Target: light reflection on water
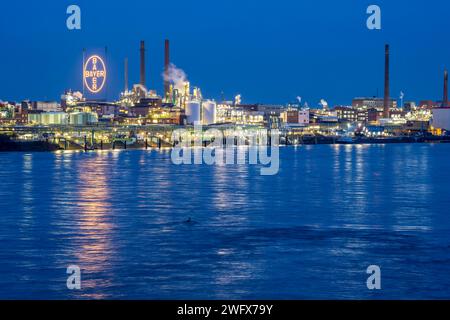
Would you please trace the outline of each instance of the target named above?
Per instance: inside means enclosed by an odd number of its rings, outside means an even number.
[[[111,259],[111,255],[114,248],[112,241],[113,224],[111,222],[112,217],[110,216],[111,208],[109,188],[107,179],[108,175],[108,165],[104,163],[98,163],[95,158],[86,161],[77,163],[79,167],[78,172],[82,173],[78,176],[77,199],[83,199],[84,201],[77,203],[78,208],[77,212],[80,217],[74,217],[76,220],[76,233],[81,237],[75,240],[81,242],[79,246],[75,251],[76,260],[75,264],[79,265],[82,269],[83,274],[94,274],[104,271],[108,271]],[[83,279],[83,287],[98,292],[93,295],[88,295],[89,298],[103,298],[107,297],[101,289],[112,284],[110,279],[106,278],[98,279],[88,279]],[[100,291],[95,289],[100,287]]]
[[[0,210],[2,214],[0,228],[0,298],[249,298],[450,298],[450,281],[446,275],[450,265],[449,180],[450,145],[418,145],[314,146],[281,148],[280,173],[274,176],[260,176],[259,166],[240,165],[202,166],[178,166],[171,164],[169,151],[106,151],[95,153],[69,152],[45,153],[0,153]],[[367,265],[380,264],[383,274],[383,291],[369,292],[365,286]],[[72,263],[82,268],[82,291],[69,291],[66,287],[66,267]],[[185,222],[189,216],[193,222]]]

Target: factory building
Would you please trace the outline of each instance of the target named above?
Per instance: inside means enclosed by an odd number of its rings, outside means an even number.
[[[116,105],[110,104],[99,104],[91,107],[91,111],[97,114],[99,118],[106,117],[113,117],[118,115],[119,113],[120,107]]]
[[[379,98],[373,97],[372,98],[366,97],[357,97],[352,100],[352,107],[357,108],[367,108],[365,109],[374,108],[381,110],[383,110],[384,106],[384,100],[383,98]],[[388,101],[389,107],[391,109],[396,109],[397,107],[397,101],[394,99],[390,98]]]
[[[15,109],[15,104],[9,103],[5,102],[7,103],[0,103],[0,118],[7,119],[13,118],[14,117]]]
[[[32,109],[34,110],[38,110],[46,112],[57,112],[62,111],[61,105],[57,102],[49,101],[35,101],[33,102],[32,103]]]
[[[308,126],[306,125],[308,125],[310,121],[309,114],[309,110],[305,110],[291,109],[292,110],[287,110],[281,113],[281,118],[283,123],[290,125]]]
[[[184,123],[185,117],[184,112],[179,108],[172,107],[168,108],[163,107],[159,108],[151,109],[149,117],[148,123],[153,124],[180,125]]]
[[[29,113],[28,114],[28,123],[34,125],[67,125],[69,121],[68,120],[68,114],[64,112],[31,112]]]
[[[439,103],[432,100],[421,100],[419,103],[419,107],[422,109],[429,109],[436,108],[440,107]]]
[[[437,129],[442,129],[448,131],[450,131],[450,108],[445,108],[439,107],[441,108],[434,108],[432,111],[432,126]]]
[[[450,131],[450,106],[448,103],[448,73],[446,69],[444,72],[444,87],[443,100],[441,106],[442,107],[434,108],[432,111],[433,116],[432,120],[432,124],[434,128]]]
[[[149,97],[141,98],[137,104],[132,106],[128,108],[129,112],[128,115],[132,117],[149,117],[153,109],[160,109],[162,106],[162,101],[161,97],[155,96],[153,97]]]
[[[4,102],[0,102],[0,124],[4,125],[19,124],[25,124],[29,121],[27,119],[28,107],[22,103],[23,104],[19,104]]]
[[[232,102],[225,102],[217,105],[217,123],[232,123],[242,125],[252,125],[263,126],[265,122],[267,123],[266,119],[267,113],[259,110],[259,105],[233,105]],[[278,113],[276,117],[278,118],[281,115]]]
[[[371,108],[367,110],[367,122],[370,123],[377,123],[383,116],[383,111],[381,111],[375,108]]]
[[[415,111],[417,108],[416,103],[411,101],[407,101],[409,102],[405,102],[403,106],[403,110],[406,112],[408,112]]]
[[[334,110],[339,121],[350,122],[364,122],[368,121],[368,109],[359,107],[358,107],[339,106],[334,108]]]
[[[67,90],[61,97],[60,102],[61,100],[61,107],[64,111],[68,108],[75,106],[79,103],[81,103],[84,99],[83,95],[81,92],[77,91],[73,92],[72,90]]]
[[[96,113],[88,112],[75,112],[69,114],[69,124],[75,126],[83,126],[87,125],[96,124],[98,121],[98,117]]]

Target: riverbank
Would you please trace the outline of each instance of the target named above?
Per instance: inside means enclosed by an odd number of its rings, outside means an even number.
[[[16,141],[9,138],[5,136],[0,136],[0,152],[5,151],[31,152],[41,152],[56,151],[60,149],[58,145],[52,143],[47,141]]]
[[[154,148],[158,149],[165,148],[171,148],[173,145],[161,141],[155,142],[146,140],[129,143],[125,141],[116,141],[112,143],[105,143],[103,142],[91,144],[87,143],[83,145],[64,142],[57,143],[52,140],[36,141],[32,141],[14,140],[6,136],[0,136],[0,152],[12,151],[23,152],[43,152],[63,150],[74,151],[117,150],[118,149],[145,149]],[[406,136],[400,137],[390,137],[374,138],[364,137],[314,136],[306,136],[294,139],[285,136],[281,138],[280,145],[287,146],[293,145],[297,146],[306,145],[343,144],[404,144],[427,143],[450,143],[450,136],[432,136],[410,137]],[[204,141],[202,146],[207,147],[211,141]]]

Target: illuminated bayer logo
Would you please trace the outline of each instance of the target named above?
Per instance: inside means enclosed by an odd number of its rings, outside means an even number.
[[[88,58],[84,66],[83,71],[84,84],[91,93],[97,93],[101,91],[104,86],[106,82],[106,67],[104,61],[97,55],[93,55]]]

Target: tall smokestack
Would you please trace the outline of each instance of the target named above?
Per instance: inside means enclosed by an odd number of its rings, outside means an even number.
[[[140,44],[140,84],[144,86],[144,88],[146,84],[145,75],[145,45],[144,41],[141,41]]]
[[[124,92],[127,92],[128,90],[128,58],[125,58],[124,63]]]
[[[450,107],[448,103],[448,72],[446,69],[444,72],[444,88],[443,101],[442,106],[445,107]]]
[[[164,92],[166,97],[169,93],[170,88],[170,84],[168,80],[169,67],[170,63],[170,46],[169,41],[167,38],[165,41],[165,51],[164,70],[165,77],[164,82]]]
[[[384,100],[383,117],[385,118],[389,118],[390,114],[390,76],[389,72],[390,66],[389,67],[390,60],[389,62],[390,57],[389,46],[387,43],[385,46],[385,79],[384,96]]]

